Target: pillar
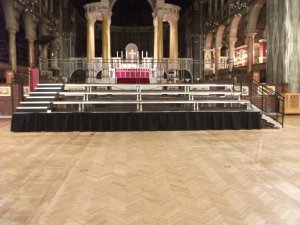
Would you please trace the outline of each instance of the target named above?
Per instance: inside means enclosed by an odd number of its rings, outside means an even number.
[[[157,26],[158,26],[158,53],[157,52],[158,56],[158,60],[161,61],[163,60],[163,52],[164,48],[163,43],[163,18],[162,16],[158,16]]]
[[[157,18],[154,17],[153,23],[154,27],[154,60],[157,60],[158,58],[158,29]]]
[[[15,72],[17,72],[17,63],[16,46],[16,30],[9,29],[11,30],[7,31],[9,32],[9,62],[11,63],[12,69]]]
[[[50,12],[52,12],[53,14],[54,9],[54,5],[53,0],[50,0]]]
[[[211,53],[212,49],[204,49],[204,69],[211,70],[212,66],[212,62],[211,58],[212,60]]]
[[[217,77],[218,73],[218,72],[220,68],[221,58],[221,51],[222,45],[217,45],[215,48],[215,73]]]
[[[217,12],[219,7],[218,6],[218,0],[216,1],[215,2],[214,14],[216,14],[216,12]]]
[[[254,40],[256,33],[251,33],[246,35],[246,42],[248,55],[247,58],[247,70],[248,74],[252,73],[252,67],[254,59]]]
[[[260,53],[259,58],[259,63],[266,63],[267,49],[267,40],[265,39],[261,39],[260,41],[259,39],[260,50],[259,55]]]
[[[35,50],[35,47],[34,40],[28,40],[28,62],[29,66],[36,66]]]
[[[224,5],[224,0],[221,0],[221,9]]]
[[[56,39],[52,41],[51,44],[51,56],[52,62],[51,67],[55,69],[59,68],[58,67],[58,44]]]
[[[87,59],[90,60],[94,59],[95,57],[95,34],[94,30],[95,20],[92,18],[88,17],[87,20]]]
[[[209,0],[208,5],[208,13],[209,17],[212,16],[212,0]]]
[[[48,1],[48,0],[46,0],[45,3],[45,7],[47,10],[49,6]]]
[[[299,15],[300,1],[290,0],[273,0],[267,2],[267,21],[272,21],[267,24],[268,39],[267,48],[267,82],[274,83],[288,83],[289,91],[291,93],[300,93],[300,53],[299,48],[300,50],[300,29],[299,27],[300,19]]]
[[[16,32],[18,31],[19,25],[18,21],[19,19],[19,15],[16,9],[15,8],[15,2],[13,1],[9,1],[5,0],[7,1],[1,1],[1,3],[3,7],[3,11],[5,19],[5,27],[9,35],[9,61],[11,65],[13,71],[16,72],[17,70],[17,64],[16,45]]]
[[[111,17],[108,17],[107,26],[107,30],[108,46],[108,59],[111,59]]]
[[[231,72],[234,65],[235,53],[235,46],[237,39],[238,38],[229,38],[229,69]]]
[[[108,61],[110,58],[110,18],[108,16],[104,15],[103,14],[102,27],[102,57],[104,61]]]
[[[170,60],[177,60],[178,58],[178,19],[174,19],[170,21],[169,20],[170,28],[170,52],[169,54]]]
[[[30,66],[34,66],[36,65],[35,46],[34,42],[36,39],[36,21],[35,21],[33,16],[30,12],[26,12],[24,15],[24,16],[25,34],[27,40],[28,46],[28,65]]]

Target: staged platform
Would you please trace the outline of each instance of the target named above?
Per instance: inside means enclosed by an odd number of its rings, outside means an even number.
[[[15,132],[40,132],[44,131],[57,132],[86,131],[162,131],[185,130],[220,130],[231,129],[235,130],[244,129],[261,129],[261,116],[260,112],[252,111],[195,111],[183,111],[157,112],[153,111],[133,112],[119,112],[53,112],[49,113],[43,112],[17,112],[13,114],[11,130]]]

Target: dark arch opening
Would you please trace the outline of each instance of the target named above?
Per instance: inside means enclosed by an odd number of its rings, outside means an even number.
[[[177,73],[178,78],[181,80],[183,80],[184,83],[192,83],[193,76],[192,75],[190,71],[186,70],[178,70]]]
[[[85,83],[86,77],[86,72],[87,71],[80,69],[75,71],[71,74],[70,83]]]
[[[97,73],[96,78],[97,79],[102,79],[102,70],[101,70]]]
[[[114,58],[118,50],[120,57],[120,52],[125,50],[126,44],[133,43],[137,45],[139,49],[139,51],[148,52],[148,56],[153,56],[153,44],[154,40],[153,33],[153,25],[152,8],[150,4],[147,0],[117,0],[113,7],[112,11],[113,13],[112,17],[111,38],[111,54]]]
[[[26,38],[25,29],[25,25],[23,16],[22,14],[19,18],[19,30],[16,34],[16,39],[17,47],[16,45],[17,57],[17,64],[20,65],[24,66],[28,66],[28,43]]]
[[[8,54],[9,50],[8,48],[9,44],[8,33],[5,28],[5,20],[4,11],[2,7],[2,5],[0,2],[0,61],[3,62],[8,63],[9,61],[9,56]]]
[[[151,6],[147,0],[118,0],[114,5],[112,11],[113,11],[112,20],[112,25],[117,26],[142,27],[141,26],[153,26],[152,10]]]

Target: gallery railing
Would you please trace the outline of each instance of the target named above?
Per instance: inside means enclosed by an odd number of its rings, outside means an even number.
[[[121,58],[114,58],[110,60],[104,61],[100,58],[96,58],[92,60],[87,60],[86,58],[54,59],[47,60],[40,58],[39,63],[40,73],[41,77],[40,81],[45,82],[52,79],[52,78],[58,82],[65,82],[65,83],[78,81],[79,82],[85,79],[85,82],[94,83],[109,83],[114,82],[116,70],[121,68],[126,69],[135,69],[135,71],[140,71],[148,69],[150,73],[150,77],[153,82],[188,82],[198,82],[196,83],[205,82],[214,82],[216,77],[215,70],[215,61],[199,61],[188,58],[182,58],[175,60],[164,59],[160,61],[149,58],[144,58],[140,60],[121,60]],[[219,69],[227,69],[227,61],[221,61],[218,66]],[[85,78],[77,79],[76,76]]]

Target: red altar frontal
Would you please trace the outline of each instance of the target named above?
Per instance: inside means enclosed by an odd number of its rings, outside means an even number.
[[[140,83],[145,84],[149,84],[150,82],[150,69],[142,68],[120,68],[115,70],[115,76],[117,79],[117,83],[130,84]]]

